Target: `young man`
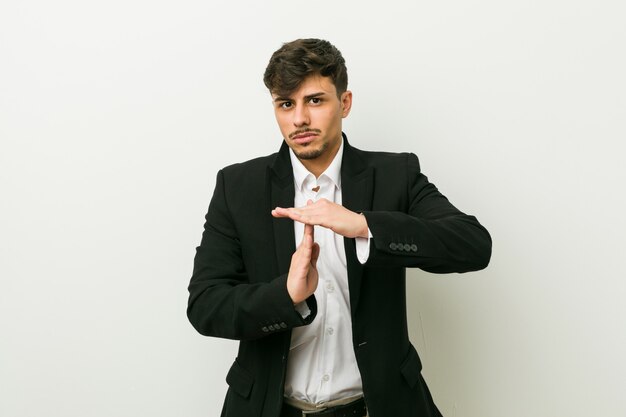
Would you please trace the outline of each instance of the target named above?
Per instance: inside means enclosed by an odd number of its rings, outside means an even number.
[[[189,288],[188,318],[200,334],[240,340],[238,355],[226,378],[229,387],[221,416],[235,417],[340,416],[411,417],[440,416],[423,379],[418,354],[408,339],[405,288],[405,267],[417,267],[433,273],[463,272],[481,269],[487,266],[491,253],[491,237],[473,216],[462,214],[422,175],[416,155],[361,151],[351,146],[342,132],[342,119],[348,116],[352,103],[345,64],[340,52],[326,40],[302,39],[285,44],[272,55],[263,79],[272,97],[276,118],[284,140],[279,152],[219,170]]]

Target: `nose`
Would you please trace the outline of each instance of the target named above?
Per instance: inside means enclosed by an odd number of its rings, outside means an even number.
[[[301,105],[295,107],[293,114],[293,122],[295,127],[300,127],[309,125],[310,123],[309,111],[306,105]]]

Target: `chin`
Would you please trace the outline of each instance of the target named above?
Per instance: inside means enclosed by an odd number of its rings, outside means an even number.
[[[302,160],[310,160],[315,159],[322,155],[323,154],[323,150],[319,149],[317,150],[306,151],[300,152],[294,152],[297,157]]]
[[[319,148],[314,148],[308,149],[308,146],[304,147],[300,150],[293,149],[294,153],[299,159],[304,160],[310,160],[315,159],[321,156],[325,152],[328,145],[327,143],[323,143]]]

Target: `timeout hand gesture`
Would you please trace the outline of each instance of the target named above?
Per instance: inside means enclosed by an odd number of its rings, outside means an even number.
[[[277,218],[286,217],[306,225],[318,225],[330,229],[334,232],[348,238],[363,237],[368,238],[368,226],[365,217],[329,200],[323,198],[313,203],[309,200],[306,206],[298,208],[285,208],[277,207],[272,211],[272,215]]]

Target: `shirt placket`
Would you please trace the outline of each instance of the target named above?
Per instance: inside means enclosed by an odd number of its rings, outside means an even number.
[[[324,321],[320,324],[319,331],[319,335],[321,342],[319,352],[318,368],[320,379],[318,398],[320,401],[328,400],[333,390],[333,375],[332,370],[335,369],[334,341],[338,307],[337,303],[336,280],[331,269],[326,260],[333,259],[333,246],[331,242],[334,237],[334,233],[328,229],[320,226],[316,228],[316,233],[320,236],[317,240],[320,245],[320,251],[319,266],[321,290],[324,294]],[[316,194],[316,201],[322,198],[326,198],[330,201],[334,201],[334,196],[331,182],[326,178],[321,178],[319,182],[315,185],[320,187]]]

